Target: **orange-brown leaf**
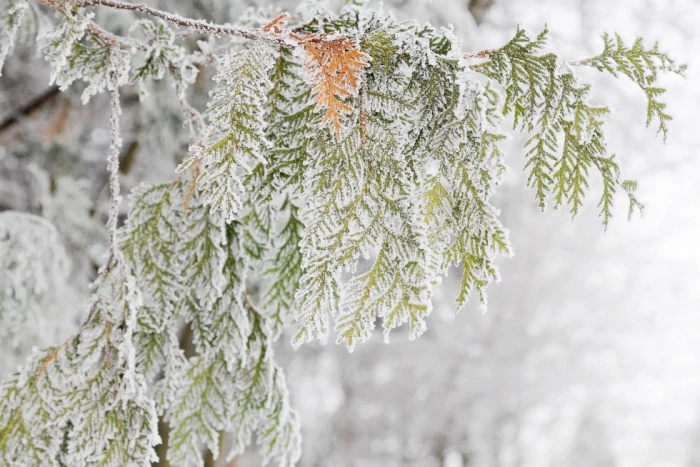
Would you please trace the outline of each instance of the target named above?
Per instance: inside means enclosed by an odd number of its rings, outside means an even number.
[[[272,20],[266,25],[262,28],[266,32],[280,33],[286,24],[289,16],[288,12],[283,12]]]
[[[329,40],[316,35],[311,35],[301,39],[306,53],[305,67],[311,76],[311,80],[315,85],[312,91],[318,109],[326,109],[326,113],[323,119],[323,124],[330,124],[335,133],[339,137],[342,127],[342,120],[355,109],[340,100],[357,94],[362,77],[362,71],[368,65],[367,56],[359,50],[358,42],[345,38],[338,38]]]

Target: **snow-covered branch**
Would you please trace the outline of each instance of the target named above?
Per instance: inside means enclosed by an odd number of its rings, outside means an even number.
[[[98,6],[141,13],[157,18],[179,27],[191,28],[197,32],[218,35],[240,37],[256,41],[263,41],[273,43],[285,47],[293,47],[297,45],[297,41],[288,34],[266,31],[262,29],[257,29],[218,24],[203,20],[187,18],[176,14],[153,8],[145,4],[120,2],[115,0],[36,0],[36,1],[64,14],[72,11],[76,8],[84,8]],[[120,39],[96,26],[90,26],[90,32],[112,44],[120,43]]]

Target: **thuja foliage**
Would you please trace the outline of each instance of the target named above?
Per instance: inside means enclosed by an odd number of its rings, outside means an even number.
[[[387,342],[392,329],[406,325],[411,339],[425,332],[433,290],[451,267],[461,268],[461,286],[455,299],[459,308],[476,292],[486,304],[485,287],[498,279],[495,257],[510,254],[508,235],[491,200],[506,168],[500,145],[508,121],[528,136],[524,149],[528,182],[541,208],[549,204],[579,213],[594,177],[603,181],[598,204],[604,224],[608,223],[617,191],[629,196],[630,214],[641,206],[634,195],[636,182],[625,180],[603,137],[608,108],[590,103],[590,87],[575,76],[577,66],[628,77],[643,90],[648,102],[647,123],[666,135],[668,120],[657,80],[661,72],[684,72],[667,55],[639,40],[629,45],[606,34],[602,54],[576,63],[548,51],[546,30],[534,36],[519,28],[511,41],[499,49],[467,52],[451,30],[395,20],[391,15],[364,5],[346,6],[338,15],[314,3],[290,24],[288,14],[232,26],[185,18],[146,6],[110,0],[3,0],[1,59],[10,51],[24,19],[35,23],[50,10],[62,19],[40,32],[38,47],[51,66],[51,81],[64,89],[82,80],[83,100],[107,91],[112,101],[112,142],[108,163],[113,200],[109,218],[110,250],[78,330],[62,345],[37,351],[0,389],[0,457],[10,465],[146,465],[155,460],[159,418],[170,424],[167,458],[172,465],[202,465],[204,447],[215,456],[234,457],[255,439],[265,460],[293,466],[300,457],[299,425],[271,346],[285,328],[292,328],[294,346],[333,334],[350,349],[369,338],[380,320]],[[161,80],[167,75],[174,81],[192,144],[171,184],[139,187],[131,193],[127,223],[117,230],[120,88]],[[94,22],[93,8],[125,10],[140,17],[128,36],[116,36]],[[186,91],[202,66],[217,68],[209,103],[202,115],[187,102]],[[192,51],[183,40],[190,35],[212,35]]]

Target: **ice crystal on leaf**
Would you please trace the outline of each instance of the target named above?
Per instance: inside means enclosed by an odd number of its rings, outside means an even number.
[[[107,90],[111,99],[109,253],[87,305],[83,325],[61,345],[39,350],[0,389],[0,455],[5,463],[19,465],[149,465],[155,458],[159,419],[169,426],[167,457],[172,465],[204,465],[203,451],[231,459],[255,441],[264,459],[289,467],[300,459],[300,428],[272,345],[287,327],[295,327],[294,346],[330,335],[350,349],[370,338],[379,320],[387,342],[392,331],[406,324],[409,339],[425,333],[433,291],[450,268],[461,268],[461,284],[454,301],[461,308],[475,292],[485,306],[487,285],[499,279],[496,257],[511,254],[507,232],[491,199],[507,167],[499,143],[505,138],[503,118],[512,118],[516,130],[526,133],[527,182],[540,206],[568,207],[573,215],[581,211],[593,171],[603,179],[599,208],[605,226],[610,220],[616,190],[628,194],[631,212],[640,206],[634,195],[636,183],[622,178],[618,164],[604,142],[606,107],[590,104],[590,86],[579,82],[574,70],[583,65],[632,79],[647,94],[649,123],[656,119],[665,136],[669,117],[660,98],[659,73],[684,71],[657,48],[605,36],[603,53],[573,64],[546,50],[547,30],[534,37],[521,29],[502,48],[466,53],[453,31],[394,19],[390,14],[361,5],[347,6],[337,15],[315,4],[292,25],[288,14],[262,19],[256,12],[241,25],[218,25],[116,0],[79,0],[69,3],[40,0],[63,15],[59,23],[39,37],[39,49],[51,66],[51,82],[64,89],[79,79],[85,82],[83,100]],[[120,88],[128,83],[144,89],[168,75],[172,78],[192,145],[172,183],[135,187],[125,224],[119,228]],[[65,270],[52,262],[62,254],[49,233],[44,238],[53,256],[39,252],[21,264],[13,260],[16,232],[4,227],[0,216],[0,261],[10,260],[0,276],[0,319],[8,330],[35,319],[50,306],[51,281],[65,280]],[[109,7],[153,16],[155,21],[139,19],[128,37],[112,35],[95,22],[91,7]],[[212,63],[217,67],[212,91],[203,117],[186,99],[198,68]],[[2,57],[9,51],[27,3],[14,1],[1,15]],[[195,52],[184,38],[194,32],[213,36]]]

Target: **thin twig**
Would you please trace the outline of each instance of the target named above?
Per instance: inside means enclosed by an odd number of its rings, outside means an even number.
[[[139,4],[129,3],[113,0],[76,0],[73,4],[77,7],[82,7],[103,6],[115,9],[134,11],[146,14],[163,20],[171,24],[183,27],[187,27],[206,32],[218,35],[225,35],[241,37],[253,40],[263,40],[287,47],[296,45],[288,35],[274,33],[250,28],[238,27],[213,23],[204,20],[187,18],[164,11],[153,8],[145,4]],[[41,2],[51,2],[55,3],[55,0],[37,0]]]
[[[107,225],[109,232],[109,254],[107,263],[104,271],[109,272],[113,265],[115,260],[117,245],[117,241],[116,237],[117,233],[118,215],[119,206],[121,201],[119,175],[119,155],[122,142],[119,132],[120,127],[119,120],[121,114],[120,97],[116,82],[114,82],[110,90],[111,102],[111,109],[110,126],[111,138],[110,151],[108,159],[109,182],[111,198],[111,203]]]
[[[111,47],[134,48],[144,51],[148,50],[148,46],[138,41],[128,38],[121,37],[113,34],[101,28],[93,22],[89,22],[87,26],[88,32],[93,36],[107,45]],[[74,10],[77,5],[67,0],[36,0],[37,2],[50,8],[64,15],[72,15]]]
[[[67,339],[59,346],[54,349],[46,358],[36,376],[37,378],[43,374],[47,370],[50,363],[57,358],[61,350],[69,344],[75,337],[74,334]]]
[[[62,348],[66,343],[65,343],[60,346],[56,348],[48,355],[46,359],[42,364],[42,365],[36,375],[37,378],[43,374],[47,369],[51,361],[52,361],[57,357],[59,353]]]
[[[101,303],[103,298],[99,297],[95,302],[94,301],[85,320],[81,326],[82,327],[89,323],[91,320],[97,308]]]
[[[88,24],[87,28],[91,35],[97,38],[110,47],[120,47],[127,48],[134,47],[140,50],[145,51],[149,49],[146,45],[131,39],[124,38],[113,34],[101,28],[92,22]]]

